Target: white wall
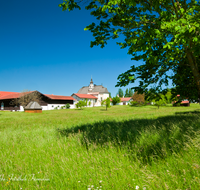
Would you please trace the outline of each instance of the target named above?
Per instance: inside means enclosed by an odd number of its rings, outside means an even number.
[[[77,100],[74,104],[74,107],[76,107],[75,104],[79,102],[77,101],[81,101],[79,100],[83,101],[87,100],[84,98],[79,98],[79,97],[75,95],[71,96]],[[93,107],[95,104],[95,99],[87,99],[88,101],[88,103],[91,102],[91,105],[90,106],[88,105],[87,107]]]

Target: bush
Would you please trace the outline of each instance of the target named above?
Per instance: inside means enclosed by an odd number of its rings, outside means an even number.
[[[81,100],[76,104],[76,108],[78,108],[83,109],[81,108],[87,106],[86,102]]]
[[[121,102],[120,98],[117,96],[115,97],[113,97],[112,100],[112,104],[115,105],[116,105],[116,104]]]
[[[66,109],[69,109],[70,108],[70,104],[68,103],[65,105]]]
[[[89,101],[88,105],[91,106],[91,101]]]
[[[176,107],[180,107],[181,106],[181,102],[177,101],[179,102],[174,103],[173,106]]]
[[[135,106],[139,104],[137,101],[132,101],[128,104],[131,106]]]
[[[145,105],[150,105],[152,104],[148,101],[145,101],[144,105],[147,106]]]

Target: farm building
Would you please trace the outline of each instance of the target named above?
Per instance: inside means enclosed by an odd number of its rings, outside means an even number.
[[[62,106],[66,105],[68,103],[70,104],[70,108],[74,108],[75,107],[74,102],[76,101],[73,97],[69,96],[66,96],[43,94],[38,91],[32,91],[23,93],[15,92],[8,92],[0,91],[0,98],[1,110],[11,110],[20,111],[24,111],[24,110],[23,106],[16,103],[18,99],[22,97],[22,96],[31,95],[34,93],[36,93],[40,95],[40,99],[38,101],[39,104],[42,108],[42,110],[51,110],[57,107],[58,109]]]
[[[87,100],[89,104],[90,101],[91,102],[90,106],[92,107],[95,106],[96,103],[98,98],[96,96],[89,94],[81,94],[75,93],[71,95],[73,98],[77,100],[77,102],[81,100],[83,101]]]
[[[131,102],[129,101],[132,101],[132,97],[122,97],[124,98],[120,98],[121,102],[116,104],[117,105],[127,105]],[[112,99],[110,99],[111,103],[112,106],[113,104],[112,103]]]

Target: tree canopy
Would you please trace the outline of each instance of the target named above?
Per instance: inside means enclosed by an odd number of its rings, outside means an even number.
[[[200,72],[199,68],[200,36],[200,2],[193,0],[110,0],[94,0],[92,1],[85,1],[85,8],[91,11],[91,15],[97,17],[98,23],[92,23],[84,29],[92,32],[95,39],[91,43],[91,47],[98,45],[104,47],[109,39],[117,39],[120,35],[124,36],[124,41],[116,43],[123,48],[128,48],[128,54],[132,54],[132,60],[140,60],[145,61],[143,65],[137,66],[133,65],[129,70],[119,75],[117,86],[125,86],[130,83],[134,83],[136,79],[140,79],[139,86],[133,88],[139,93],[147,92],[149,87],[153,84],[157,84],[153,88],[161,92],[163,84],[167,86],[170,79],[181,77],[178,71],[176,77],[172,71],[170,75],[169,71],[177,70],[177,68],[183,68],[188,72],[190,72],[199,96],[200,98]],[[65,0],[59,5],[64,10],[72,11],[75,7],[80,9],[80,0]]]
[[[112,100],[113,105],[117,105],[116,104],[121,102],[121,99],[117,96],[115,97],[113,97]]]

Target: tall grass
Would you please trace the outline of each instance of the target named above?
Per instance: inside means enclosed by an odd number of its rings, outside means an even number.
[[[0,141],[1,145],[0,154],[0,189],[89,189],[132,189],[136,189],[137,185],[141,189],[200,189],[200,114],[198,105],[192,105],[185,108],[163,107],[158,110],[154,107],[149,106],[143,107],[113,106],[107,111],[103,108],[85,108],[82,110],[59,110],[45,111],[41,114],[35,114],[12,112],[0,112]]]

